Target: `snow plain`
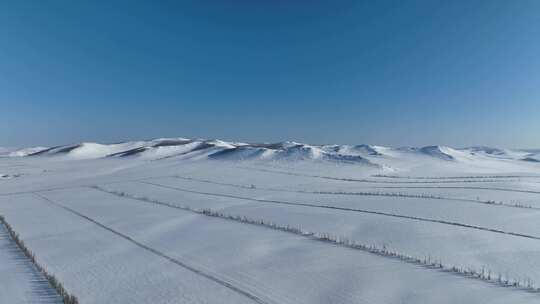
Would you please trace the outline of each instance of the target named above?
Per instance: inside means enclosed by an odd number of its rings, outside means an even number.
[[[35,254],[38,261],[83,303],[537,303],[540,299],[540,189],[540,164],[531,160],[538,151],[514,151],[481,147],[455,149],[447,147],[393,148],[374,146],[318,146],[289,142],[274,144],[250,144],[177,138],[121,143],[112,145],[88,143],[58,147],[14,150],[0,158],[0,212]],[[54,303],[54,293],[43,281],[39,288],[34,285],[39,274],[32,271],[32,265],[17,258],[15,247],[7,235],[0,233],[0,303]]]

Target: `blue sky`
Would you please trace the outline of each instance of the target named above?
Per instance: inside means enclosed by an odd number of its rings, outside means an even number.
[[[204,1],[21,1],[2,1],[0,10],[0,146],[52,145],[83,141],[111,142],[124,140],[172,136],[215,138],[244,141],[269,141],[292,140],[314,143],[365,143],[397,146],[439,144],[455,146],[484,145],[507,147],[540,147],[540,1],[531,0],[447,1],[270,1],[254,0]]]

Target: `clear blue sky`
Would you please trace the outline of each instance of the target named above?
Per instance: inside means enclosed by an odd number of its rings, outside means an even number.
[[[83,141],[113,141],[172,136],[215,138],[244,141],[267,141],[294,140],[315,143],[366,143],[398,146],[440,144],[455,146],[484,145],[507,147],[540,147],[540,0],[391,1],[265,1],[261,0],[169,1],[31,1],[17,0],[0,3],[0,146],[52,145]]]

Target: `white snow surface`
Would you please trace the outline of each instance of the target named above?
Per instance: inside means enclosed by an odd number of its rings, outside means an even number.
[[[32,150],[0,159],[0,212],[35,254],[38,261],[83,303],[451,303],[538,303],[540,292],[528,292],[540,286],[540,163],[530,160],[538,157],[538,151],[517,151],[484,147],[460,148],[433,146],[417,148],[397,148],[363,145],[312,145],[293,142],[270,144],[236,143],[214,140],[175,138],[163,138],[112,144],[86,143]],[[16,251],[5,232],[0,231],[0,303],[54,303],[57,299],[46,283],[38,286],[33,266]],[[410,260],[335,244],[335,240],[345,240],[390,252]],[[442,263],[445,270],[420,265],[412,259]],[[452,267],[472,272],[466,275],[449,271]],[[321,241],[320,236],[326,236],[333,241]],[[518,283],[521,287],[502,287]],[[473,278],[482,272],[484,279]]]

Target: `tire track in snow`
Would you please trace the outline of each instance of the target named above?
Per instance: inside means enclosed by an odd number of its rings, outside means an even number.
[[[277,192],[300,193],[304,194],[327,195],[336,195],[359,196],[377,196],[399,198],[435,199],[473,203],[485,205],[506,207],[523,209],[540,210],[540,207],[535,207],[527,205],[523,205],[500,202],[483,201],[479,200],[460,198],[454,198],[432,195],[419,195],[403,193],[394,193],[362,192],[323,191],[318,191],[296,190],[275,188],[255,187],[245,185],[219,182],[203,179],[189,177],[175,176],[170,177],[180,179],[191,181],[232,187],[249,190],[260,190]]]
[[[540,240],[540,236],[511,232],[498,229],[456,222],[437,219],[421,217],[392,213],[370,210],[354,208],[339,207],[330,205],[303,203],[297,203],[285,201],[252,198],[234,195],[224,194],[209,192],[199,191],[176,187],[164,185],[156,183],[144,181],[137,181],[140,183],[151,185],[158,187],[184,192],[209,196],[230,198],[249,201],[274,204],[326,209],[377,215],[382,216],[398,218],[417,221],[435,223],[460,227],[507,235],[529,239]]]
[[[169,261],[181,267],[210,280],[231,290],[252,300],[256,303],[263,304],[270,304],[257,296],[234,285],[213,275],[209,274],[178,259],[167,255],[164,253],[146,245],[138,241],[131,237],[105,225],[100,222],[73,209],[56,202],[38,193],[33,193],[38,197],[52,205],[63,209],[96,225],[126,240],[143,249]]]

